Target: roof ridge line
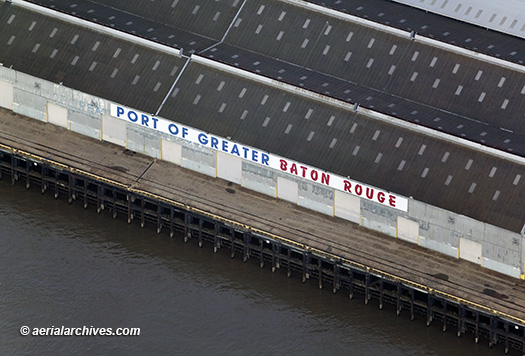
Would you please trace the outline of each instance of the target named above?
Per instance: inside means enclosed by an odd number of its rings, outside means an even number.
[[[430,46],[446,50],[478,60],[490,63],[505,68],[525,73],[525,66],[481,53],[444,42],[440,41],[420,35],[413,31],[411,32],[399,29],[346,13],[336,10],[328,8],[303,0],[277,0],[279,1],[320,13],[364,26],[372,28],[403,38],[421,42]]]

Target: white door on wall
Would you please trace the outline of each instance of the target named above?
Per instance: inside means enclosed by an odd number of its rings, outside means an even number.
[[[334,198],[334,215],[342,218],[360,224],[360,198],[341,191],[336,190]]]
[[[127,135],[126,130],[126,122],[108,115],[103,114],[102,119],[102,140],[110,142],[122,146],[126,147],[126,139]]]
[[[402,217],[397,217],[397,237],[403,240],[418,244],[419,240],[419,224],[415,221],[410,220]]]
[[[55,104],[48,101],[47,106],[47,122],[53,124],[67,128],[68,128],[68,112],[67,108]]]
[[[10,110],[13,110],[13,86],[11,83],[3,82],[5,81],[0,81],[0,107],[6,108]]]
[[[297,204],[298,200],[298,184],[295,182],[278,176],[277,183],[277,197],[280,199],[286,200],[291,202]]]
[[[465,238],[460,237],[459,246],[459,257],[461,258],[477,264],[481,263],[482,250],[482,246],[481,244]]]
[[[217,151],[217,177],[230,181],[237,184],[241,184],[242,170],[242,162],[241,158],[221,152]]]
[[[161,140],[161,159],[174,163],[181,166],[182,156],[182,147],[180,144],[162,139]]]

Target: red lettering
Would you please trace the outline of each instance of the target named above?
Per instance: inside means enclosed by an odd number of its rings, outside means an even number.
[[[360,185],[356,185],[355,190],[356,194],[359,196],[361,196],[363,191],[362,186]]]
[[[298,174],[297,167],[295,163],[292,163],[291,167],[290,172],[297,175]]]
[[[368,199],[372,199],[374,194],[374,189],[370,188],[367,187],[366,190],[366,195]]]
[[[396,200],[395,202],[396,197],[392,195],[389,195],[389,205],[393,207],[397,206],[396,205]]]
[[[385,194],[383,192],[379,192],[378,195],[378,200],[381,204],[382,203],[385,201]]]
[[[317,181],[318,177],[318,172],[314,170],[312,170],[311,173],[311,178],[313,181]]]
[[[285,160],[281,159],[280,162],[280,167],[282,171],[286,171],[287,169],[287,162]]]
[[[329,185],[330,175],[326,173],[323,172],[321,178],[322,185],[323,184]]]
[[[351,193],[351,183],[349,181],[345,180],[344,181],[344,191],[346,191],[350,193]]]
[[[305,178],[307,167],[301,166],[300,167],[302,170],[302,177]]]

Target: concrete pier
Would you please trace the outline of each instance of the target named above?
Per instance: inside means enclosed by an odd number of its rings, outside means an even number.
[[[212,247],[214,251],[229,249],[232,257],[243,256],[243,260],[258,259],[261,268],[285,269],[288,276],[296,275],[304,281],[315,278],[320,288],[346,293],[352,298],[359,292],[363,296],[365,305],[376,299],[380,309],[386,302],[395,305],[397,314],[408,313],[412,319],[422,318],[428,325],[433,322],[441,323],[444,331],[451,328],[460,336],[465,333],[472,334],[474,341],[484,340],[491,346],[497,343],[525,352],[525,282],[483,268],[467,261],[456,259],[371,231],[345,220],[320,214],[283,201],[249,191],[233,183],[199,174],[169,163],[138,154],[113,144],[86,137],[63,128],[35,121],[7,110],[0,109],[0,179],[10,179],[13,184],[25,184],[28,189],[50,190],[57,198],[64,196],[71,204],[75,200],[100,212],[108,209],[115,217],[124,216],[130,223],[137,219],[142,227],[152,224],[158,233],[165,232],[174,237],[176,231],[183,232],[185,241],[198,240],[199,247]]]

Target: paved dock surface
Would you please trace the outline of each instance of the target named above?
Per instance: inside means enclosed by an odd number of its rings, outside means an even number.
[[[525,321],[525,282],[488,270],[469,262],[452,258],[360,227],[353,223],[307,210],[298,206],[247,190],[237,185],[190,171],[169,163],[138,154],[131,154],[122,147],[83,136],[53,125],[36,121],[0,108],[0,143],[115,181],[119,183],[171,199],[311,247],[322,251],[341,256],[367,266],[483,306]]]

